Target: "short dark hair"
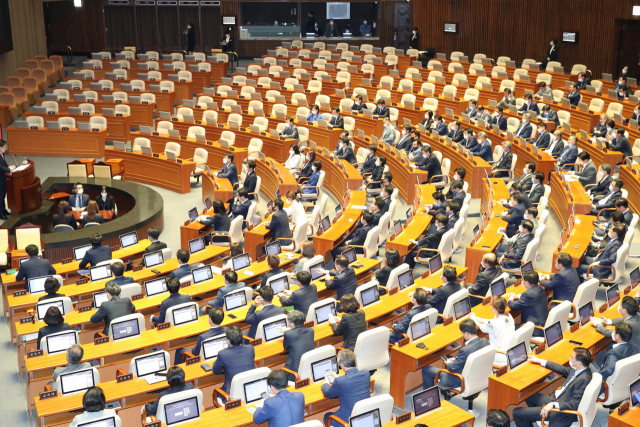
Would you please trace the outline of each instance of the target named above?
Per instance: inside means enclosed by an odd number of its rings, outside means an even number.
[[[631,340],[633,332],[631,326],[623,321],[615,325],[615,332],[624,342],[628,342]]]
[[[610,217],[611,222],[615,222],[622,223],[625,221],[624,216],[624,214],[619,211],[615,210],[611,212]]]
[[[533,224],[531,221],[527,220],[522,220],[521,223],[522,227],[528,231],[531,232],[533,229]]]
[[[437,191],[433,193],[432,196],[435,200],[444,201],[445,197],[443,193],[441,191]]]
[[[243,341],[243,336],[242,332],[240,328],[234,325],[235,326],[230,326],[226,328],[225,334],[227,339],[230,343],[233,346],[237,345],[241,345]]]
[[[638,313],[639,307],[639,305],[637,301],[633,297],[629,296],[626,296],[622,299],[621,304],[622,308],[626,310],[629,315],[632,316]]]
[[[239,197],[243,197],[248,198],[249,194],[249,191],[247,189],[243,187],[238,190],[238,195]]]
[[[422,288],[417,288],[414,293],[413,297],[417,303],[421,306],[427,303],[428,300],[426,291]]]
[[[584,151],[583,151],[579,154],[579,158],[582,160],[586,160],[590,159],[590,156],[588,152]]]
[[[298,310],[293,310],[287,314],[287,321],[297,327],[301,327],[303,326],[305,322],[305,318],[306,318],[304,313]]]
[[[562,265],[565,268],[569,268],[572,264],[572,258],[569,254],[564,252],[560,252],[557,257],[557,259],[558,263]]]
[[[521,193],[517,192],[519,193],[514,193],[510,196],[519,204],[523,202],[523,197],[522,193]]]
[[[337,256],[336,256],[334,261],[336,265],[338,265],[343,268],[347,268],[349,264],[349,262],[348,258],[344,255],[339,255]]]
[[[38,256],[39,250],[37,246],[33,244],[30,244],[26,246],[25,249],[26,252],[29,257],[34,257]]]
[[[533,216],[535,218],[537,218],[539,213],[538,209],[536,207],[532,206],[528,208],[527,207],[526,212],[527,212]]]
[[[626,224],[623,228],[623,226],[616,226],[612,227],[612,230],[615,232],[618,239],[623,240],[626,234]]]
[[[536,164],[532,162],[527,162],[525,166],[530,170],[531,170],[532,173],[536,171]]]
[[[386,203],[385,202],[382,198],[379,197],[375,199],[374,203],[378,209],[379,208],[381,210],[383,209]]]
[[[263,300],[267,302],[271,302],[272,301],[274,296],[274,292],[270,285],[266,285],[261,287],[258,291],[259,295],[261,296]]]
[[[112,296],[119,296],[121,293],[121,287],[115,282],[112,281],[107,283],[105,287],[105,291]]]
[[[385,256],[386,264],[391,267],[395,267],[399,265],[400,263],[400,257],[399,252],[395,249],[387,249],[385,252]]]
[[[255,169],[256,165],[256,164],[255,160],[248,160],[246,163],[246,165],[248,168]]]
[[[607,164],[601,164],[600,167],[605,173],[606,171],[608,175],[610,175],[612,170],[611,165]]]
[[[185,373],[183,369],[179,366],[171,366],[167,371],[166,377],[167,381],[171,387],[178,387],[184,385],[185,381]]]
[[[188,263],[188,262],[190,258],[190,253],[185,249],[179,249],[176,254],[177,259],[183,264]]]
[[[56,293],[60,288],[60,284],[56,278],[50,277],[45,280],[44,287],[45,292],[49,294]]]
[[[393,176],[391,172],[384,172],[383,175],[382,179],[387,179],[389,183],[391,183],[393,179]]]
[[[629,208],[628,202],[626,198],[619,198],[615,200],[614,205],[616,208],[621,207]]]
[[[354,313],[358,311],[359,305],[355,297],[351,294],[347,294],[342,296],[340,300],[340,311],[343,313]]]
[[[492,301],[491,300],[492,305],[496,310],[501,315],[505,313],[507,305],[507,303],[506,299],[501,296],[493,296]]]
[[[113,262],[111,265],[111,270],[116,277],[120,277],[124,274],[125,270],[125,267],[123,263],[118,261],[119,262]]]
[[[381,98],[380,97],[377,101],[377,104],[383,104],[383,105],[385,104],[385,100]]]
[[[581,363],[583,367],[588,368],[591,362],[591,353],[585,348],[581,347],[577,347],[573,349],[576,354],[576,360]]]
[[[316,167],[316,171],[318,171],[322,169],[322,163],[318,160],[317,160],[312,163],[313,164],[311,165]]]
[[[443,275],[448,282],[453,282],[457,277],[457,272],[455,267],[447,265],[443,269]]]
[[[492,409],[487,412],[486,418],[486,422],[488,427],[510,427],[510,417],[505,411],[497,409]]]
[[[267,378],[267,385],[271,386],[277,390],[282,390],[286,388],[288,384],[288,377],[286,372],[282,370],[276,370],[270,372]]]
[[[616,188],[620,189],[623,187],[624,183],[623,179],[615,178],[612,182]]]
[[[451,186],[451,188],[460,189],[460,190],[463,189],[464,186],[462,182],[458,181],[455,181]]]
[[[62,314],[58,308],[54,306],[50,306],[44,316],[43,320],[47,325],[52,326],[56,326],[60,325],[64,323],[64,319]]]
[[[303,286],[308,286],[310,283],[311,279],[311,275],[309,272],[305,271],[301,271],[297,273],[296,278],[299,284]]]
[[[527,282],[532,286],[538,285],[539,281],[539,276],[537,272],[535,271],[525,271],[523,275],[523,280]]]
[[[470,319],[465,319],[460,323],[459,328],[462,333],[468,333],[473,335],[477,335],[478,330],[476,325],[474,321]]]
[[[0,139],[0,147],[5,147],[3,146],[7,145],[7,141],[2,139]]]
[[[440,223],[444,225],[446,225],[448,224],[449,220],[448,216],[444,213],[439,213],[435,216],[435,220]]]
[[[236,272],[234,271],[227,271],[224,277],[227,282],[232,283],[237,283],[238,279],[238,276]]]
[[[180,280],[176,277],[172,277],[168,280],[167,284],[167,288],[171,294],[174,294],[179,292],[181,284],[180,285]]]
[[[449,208],[452,212],[457,213],[460,211],[461,207],[460,208],[460,203],[456,201],[450,201],[448,205]]]
[[[369,144],[367,148],[367,149],[371,151],[375,154],[376,153],[378,148],[377,146],[373,144]]]
[[[103,240],[103,236],[101,234],[97,233],[90,237],[90,242],[93,247],[96,247],[101,245]]]
[[[105,405],[106,401],[105,395],[100,387],[91,387],[83,396],[83,406],[85,411],[93,413],[99,412],[104,410]]]
[[[373,213],[369,211],[365,211],[362,216],[363,218],[369,225],[373,223],[374,219],[374,215]]]
[[[234,158],[234,154],[232,153],[226,153],[225,156],[231,160],[229,161],[232,161],[233,163]]]
[[[543,182],[545,176],[543,172],[537,171],[539,172],[535,172],[534,177],[537,180],[541,182]]]
[[[216,307],[211,307],[209,311],[208,315],[210,319],[213,324],[219,325],[223,322],[225,315],[224,311],[220,308]]]
[[[148,236],[156,240],[158,239],[161,232],[158,228],[154,227],[150,227],[148,230]]]
[[[284,201],[281,199],[276,199],[274,202],[274,207],[275,205],[278,209],[279,210],[283,210],[284,206]]]
[[[275,269],[279,268],[280,260],[278,256],[273,254],[267,257],[267,262],[269,266],[271,269]]]
[[[455,169],[455,173],[457,173],[461,179],[465,179],[464,178],[466,175],[466,171],[464,168],[460,167]],[[472,130],[471,133],[473,132]]]
[[[386,185],[385,187],[384,185],[383,191],[389,195],[390,196],[391,196],[394,190],[394,187],[390,185]]]

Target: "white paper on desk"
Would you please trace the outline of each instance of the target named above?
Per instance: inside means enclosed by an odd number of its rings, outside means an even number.
[[[28,168],[29,165],[28,164],[26,165],[21,165],[17,167],[13,170],[13,172],[17,172],[25,169]]]
[[[82,217],[88,214],[88,212],[87,211],[83,211],[81,214],[81,218]]]
[[[246,410],[252,414],[257,410],[255,407],[251,406],[247,407]]]
[[[166,377],[162,376],[150,375],[144,377],[145,381],[150,385],[164,381],[166,381]]]
[[[349,218],[349,222],[353,222],[353,219]],[[16,274],[17,274],[17,273],[16,272]]]
[[[210,218],[210,216],[208,215],[200,215],[198,218],[201,220],[209,220]]]
[[[578,179],[578,177],[573,175],[565,175],[564,178],[569,182],[577,181]]]
[[[218,275],[221,275],[222,273],[222,268],[218,267],[211,266],[211,268],[212,272]]]
[[[249,276],[255,275],[253,274],[256,274],[251,271],[247,270],[246,270],[242,273]]]
[[[353,205],[352,208],[355,209],[367,209],[367,206],[361,205]]]

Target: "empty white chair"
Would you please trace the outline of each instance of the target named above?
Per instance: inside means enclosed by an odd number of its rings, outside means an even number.
[[[181,148],[180,144],[173,142],[167,142],[165,146],[164,154],[167,155],[167,151],[171,151],[175,153],[176,157],[180,157]]]
[[[360,370],[374,370],[386,366],[389,362],[389,354],[387,349],[389,341],[390,332],[388,328],[382,327],[377,327],[361,333],[358,336],[354,350],[356,357],[356,367]]]

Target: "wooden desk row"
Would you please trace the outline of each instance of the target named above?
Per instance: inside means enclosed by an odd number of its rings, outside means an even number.
[[[41,117],[44,121],[46,126],[47,121],[58,121],[59,118],[64,117],[70,117],[76,119],[76,125],[79,123],[89,123],[90,119],[94,117],[104,117],[107,121],[107,129],[106,139],[112,141],[130,141],[130,132],[132,117],[131,115],[115,116],[103,116],[100,114],[63,114],[59,112],[54,114],[28,112],[24,112],[23,119],[34,116]]]
[[[9,154],[14,154],[18,153],[24,156],[52,156],[104,158],[105,154],[105,142],[107,135],[107,129],[103,129],[96,132],[90,130],[86,131],[77,129],[62,130],[42,128],[36,129],[11,127],[7,129],[7,138],[11,141],[20,141],[20,144],[13,144],[9,149]]]
[[[91,103],[94,104],[96,113],[103,114],[102,108],[114,108],[118,105],[126,105],[130,107],[131,120],[131,124],[135,126],[153,126],[153,113],[156,107],[154,103],[142,104],[144,103],[132,103],[128,101],[120,102],[96,101]],[[57,101],[60,114],[66,114],[68,117],[68,107],[78,107],[85,102],[68,100],[66,101]],[[45,100],[41,99],[38,104],[41,105]]]
[[[187,68],[191,65],[209,64],[211,68],[211,75],[218,78],[221,76],[226,76],[229,68],[229,63],[222,61],[188,61],[184,60],[178,62],[183,62]],[[179,61],[161,59],[157,60],[153,59],[148,60],[133,59],[128,60],[130,67],[128,71],[130,72],[139,71],[148,71],[140,68],[140,64],[154,63],[157,64],[156,70],[165,70],[165,66]],[[102,65],[97,65],[104,69],[114,71],[116,69],[111,67],[111,63],[119,62],[119,60],[106,58],[101,60]],[[95,61],[95,58],[88,58],[87,60]]]
[[[101,99],[104,95],[111,95],[116,91],[121,91],[127,93],[128,97],[135,96],[140,96],[145,93],[154,94],[156,101],[156,108],[155,113],[162,111],[172,111],[174,104],[176,101],[176,92],[167,90],[153,91],[146,89],[142,92],[137,90],[122,90],[121,85],[121,81],[113,82],[114,88],[113,90],[108,88],[100,89],[84,88],[81,86],[75,86],[71,88],[67,88],[72,99],[74,95],[82,95],[87,91],[91,91],[96,92]],[[158,84],[158,82],[148,82],[148,84]]]

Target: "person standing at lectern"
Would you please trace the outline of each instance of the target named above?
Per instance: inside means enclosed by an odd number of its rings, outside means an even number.
[[[8,146],[7,141],[0,139],[0,169],[3,175],[11,172],[17,167],[13,165],[9,166],[6,161],[5,157],[5,153]],[[5,205],[6,189],[5,179],[0,179],[0,219],[5,220],[11,215],[7,210]]]

